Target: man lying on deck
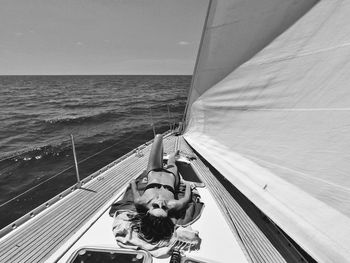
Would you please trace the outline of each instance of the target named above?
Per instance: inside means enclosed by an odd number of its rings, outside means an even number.
[[[163,168],[163,139],[162,135],[156,135],[151,150],[147,168],[147,174],[148,182],[142,195],[138,192],[135,180],[131,181],[131,187],[135,204],[138,214],[133,220],[132,228],[139,233],[141,237],[151,243],[157,242],[161,240],[165,240],[170,239],[174,231],[175,225],[171,218],[171,215],[185,208],[191,199],[191,185],[186,181],[185,196],[177,201],[176,194],[180,184],[180,178],[177,167],[175,163],[175,159],[179,152],[170,154],[168,161],[167,166]]]

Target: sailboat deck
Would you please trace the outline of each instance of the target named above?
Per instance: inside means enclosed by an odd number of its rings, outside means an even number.
[[[137,177],[146,168],[150,147],[149,143],[142,150],[141,154],[133,154],[117,163],[94,179],[50,207],[41,213],[8,234],[0,240],[0,262],[39,262],[56,261],[60,254],[64,253],[74,246],[75,241],[71,240],[82,238],[84,234],[106,211],[113,202],[119,198],[130,180]],[[287,262],[226,189],[213,175],[203,162],[198,158],[191,162],[196,171],[206,185],[206,191],[212,195],[221,211],[223,216],[249,262]],[[177,149],[190,154],[194,154],[185,141],[181,136],[165,136],[164,141],[164,152],[172,152]],[[57,255],[56,259],[52,256]]]

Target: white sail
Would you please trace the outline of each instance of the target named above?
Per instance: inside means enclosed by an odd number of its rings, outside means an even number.
[[[246,61],[274,39],[277,35],[281,33],[317,2],[317,0],[228,0],[210,0],[207,17],[196,65],[195,71],[193,75],[191,91],[188,100],[188,106],[204,92],[226,76],[242,63]]]
[[[350,262],[350,90],[347,86],[350,81],[350,1],[334,0],[323,0],[316,5],[304,16],[263,50],[211,88],[194,87],[191,96],[194,103],[188,109],[188,124],[185,137],[194,148],[318,262]],[[199,70],[193,84],[202,83],[201,72],[205,72],[199,62]]]

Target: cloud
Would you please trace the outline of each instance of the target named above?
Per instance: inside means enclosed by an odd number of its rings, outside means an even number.
[[[189,45],[190,43],[191,42],[184,41],[180,41],[176,44],[181,45]]]
[[[83,43],[79,41],[75,43],[76,45],[81,46],[83,45]]]

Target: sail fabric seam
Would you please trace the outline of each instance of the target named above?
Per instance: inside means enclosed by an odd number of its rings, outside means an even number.
[[[226,26],[226,25],[230,25],[240,22],[240,20],[235,20],[235,21],[227,23],[225,23],[213,26],[207,27],[207,31],[214,29],[215,29]]]
[[[207,72],[216,71],[220,71],[226,68],[220,67],[216,67],[214,68],[204,68],[200,71],[203,72]]]
[[[350,46],[350,43],[345,43],[341,45],[340,45],[327,48],[316,50],[312,52],[303,52],[295,56],[298,57],[308,56],[311,55],[321,53],[336,50],[334,49],[339,49],[344,48]]]
[[[250,108],[249,106],[245,107],[226,106],[222,105],[220,107],[216,106],[205,105],[209,109],[229,109],[243,111],[282,111],[280,112],[287,111],[306,111],[304,112],[311,111],[309,112],[318,111],[350,111],[350,108],[257,108]]]
[[[270,59],[266,59],[259,61],[259,59],[257,56],[257,61],[251,62],[248,61],[243,67],[245,66],[256,65],[261,65],[274,63],[282,61],[286,61],[291,60],[298,58],[319,54],[331,51],[338,49],[341,49],[350,46],[350,43],[346,43],[341,45],[323,49],[318,50],[311,52],[302,52],[298,54],[282,57],[277,57]]]
[[[305,173],[291,168],[267,161],[250,155],[244,153],[242,156],[247,156],[248,159],[254,159],[260,161],[258,162],[263,162],[277,167],[291,171],[301,175],[305,175],[313,179],[333,186],[350,192],[350,188],[339,185],[316,177],[310,174]]]
[[[350,111],[350,108],[268,108],[254,109],[248,108],[250,112],[251,111]]]

